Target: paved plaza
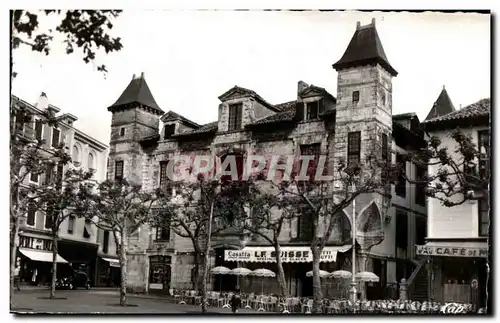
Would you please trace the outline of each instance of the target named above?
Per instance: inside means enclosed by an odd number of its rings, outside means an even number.
[[[192,305],[181,305],[173,303],[170,299],[145,295],[131,295],[127,297],[127,303],[133,306],[122,307],[118,305],[119,301],[119,295],[118,290],[107,289],[81,290],[68,290],[56,291],[56,297],[66,299],[48,300],[49,290],[36,289],[38,290],[23,290],[14,294],[11,312],[26,313],[81,314],[193,314],[201,314],[201,307]],[[230,309],[222,308],[209,308],[209,313],[216,314],[232,314]],[[240,309],[239,314],[248,315],[261,313],[252,310]]]

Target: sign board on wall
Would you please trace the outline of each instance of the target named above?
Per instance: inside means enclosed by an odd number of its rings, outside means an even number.
[[[470,247],[448,246],[444,246],[422,245],[416,245],[416,251],[417,255],[437,256],[460,257],[466,257],[487,258],[488,254],[488,250],[487,247]]]
[[[276,262],[276,253],[274,247],[246,247],[241,250],[225,250],[225,261],[250,262]],[[310,247],[298,246],[288,246],[284,247],[281,247],[281,262],[312,262],[312,252]],[[320,262],[335,262],[338,252],[347,252],[352,246],[325,246],[320,256]]]

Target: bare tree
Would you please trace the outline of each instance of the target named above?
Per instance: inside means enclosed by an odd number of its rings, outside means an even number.
[[[71,160],[63,144],[51,150],[45,148],[45,141],[41,139],[36,139],[36,132],[33,128],[33,118],[31,113],[24,106],[16,104],[11,98],[10,113],[10,267],[11,303],[14,290],[14,274],[16,265],[17,249],[17,241],[19,233],[20,219],[25,217],[31,204],[30,201],[35,200],[38,189],[48,186],[46,183],[32,184],[27,184],[28,177],[35,177],[37,178],[47,171],[47,166],[56,162],[65,165]],[[44,120],[40,124],[48,124],[57,128],[57,120],[50,115],[43,113]]]
[[[425,169],[427,174],[420,178],[414,179],[404,174],[406,180],[413,185],[421,185],[425,187],[427,196],[440,200],[444,206],[451,207],[462,204],[471,199],[478,199],[489,200],[491,146],[489,132],[480,139],[479,145],[475,143],[470,134],[464,134],[459,128],[451,132],[451,137],[454,141],[454,147],[448,147],[442,143],[440,138],[436,136],[431,137],[426,148],[407,156],[407,158],[417,165]]]
[[[225,229],[232,220],[238,218],[238,212],[244,212],[243,204],[250,191],[245,183],[234,181],[222,181],[215,177],[210,177],[199,174],[195,180],[172,183],[170,187],[176,188],[176,197],[172,199],[165,199],[160,205],[170,218],[174,232],[179,235],[191,239],[195,253],[199,253],[198,259],[199,273],[200,278],[198,283],[201,294],[201,303],[202,313],[206,313],[207,295],[207,283],[210,245],[212,236]]]
[[[161,216],[152,218],[152,226],[157,227],[161,227],[167,225],[166,221],[168,221],[168,225],[173,232],[180,237],[189,239],[193,247],[194,259],[194,285],[193,289],[201,292],[203,271],[205,245],[207,240],[207,232],[214,236],[225,228],[222,224],[208,230],[209,212],[210,208],[205,199],[201,199],[202,194],[207,194],[207,190],[210,190],[210,184],[201,178],[194,182],[180,181],[168,183],[163,189],[170,192],[175,192],[174,197],[170,194],[166,195],[155,207],[161,212]],[[223,223],[221,220],[224,214],[217,213],[212,216],[212,222]]]
[[[323,298],[320,277],[320,256],[326,244],[329,240],[336,225],[345,208],[351,205],[358,196],[369,193],[377,193],[386,198],[390,199],[390,195],[387,190],[388,184],[394,180],[399,171],[399,167],[390,163],[386,154],[374,144],[373,147],[367,147],[368,152],[359,163],[347,164],[341,159],[333,170],[333,180],[316,180],[317,175],[315,171],[311,173],[315,177],[309,176],[309,180],[298,180],[296,174],[292,174],[291,180],[281,182],[279,186],[283,193],[284,198],[288,200],[286,210],[291,215],[307,221],[311,221],[313,232],[310,244],[313,260],[313,293],[314,297],[313,312],[321,312]],[[317,165],[313,164],[308,168],[315,169]]]
[[[48,170],[44,185],[34,188],[34,198],[28,201],[30,207],[44,213],[50,225],[52,240],[52,274],[50,295],[50,299],[55,299],[55,293],[57,274],[57,263],[59,232],[60,225],[71,216],[76,216],[81,217],[87,214],[91,208],[90,191],[94,184],[87,182],[92,176],[93,172],[89,172],[82,170],[69,170],[63,174],[64,165],[60,160],[56,171],[53,170],[53,166],[48,166]]]
[[[121,273],[120,292],[120,306],[126,306],[127,268],[127,263],[128,241],[130,234],[138,230],[145,224],[149,223],[152,215],[151,209],[155,201],[161,196],[161,192],[147,192],[143,191],[141,185],[130,183],[124,179],[113,181],[109,180],[99,183],[96,194],[92,194],[92,210],[87,213],[87,218],[100,229],[111,231],[114,235],[116,246],[119,256],[119,261]]]
[[[289,212],[287,205],[291,199],[284,199],[281,189],[274,193],[261,193],[259,189],[254,189],[254,193],[250,195],[247,201],[251,211],[241,213],[241,218],[234,222],[238,227],[253,234],[261,237],[275,249],[275,258],[278,270],[277,279],[280,291],[281,297],[288,298],[288,291],[286,287],[286,281],[281,258],[281,248],[279,238],[284,224],[290,221],[298,215],[294,212]]]

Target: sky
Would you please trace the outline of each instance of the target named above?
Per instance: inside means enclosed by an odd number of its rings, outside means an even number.
[[[484,14],[458,13],[314,12],[217,11],[126,10],[116,21],[111,35],[122,37],[123,50],[109,55],[98,54],[98,63],[105,63],[109,72],[105,77],[91,64],[85,64],[79,55],[65,55],[60,39],[56,39],[51,54],[47,56],[22,48],[13,52],[14,69],[18,74],[12,84],[12,93],[34,105],[42,91],[46,93],[50,103],[60,108],[62,113],[71,113],[77,116],[76,127],[104,143],[109,145],[111,114],[106,108],[116,101],[135,74],[143,73],[158,105],[166,112],[172,110],[200,124],[217,121],[219,96],[236,85],[254,90],[268,102],[276,104],[296,99],[297,84],[299,80],[322,87],[337,98],[337,72],[331,67],[343,54],[356,28],[357,20],[364,26],[376,17],[376,27],[389,62],[400,74],[393,79],[393,113],[415,112],[422,122],[444,86],[457,109],[490,96],[491,65],[490,60],[490,16]],[[39,28],[50,28],[57,21],[46,18]]]

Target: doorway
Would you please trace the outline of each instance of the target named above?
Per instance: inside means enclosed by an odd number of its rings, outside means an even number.
[[[168,293],[170,288],[171,280],[171,256],[151,256],[150,259],[149,287],[149,291],[153,292]]]

